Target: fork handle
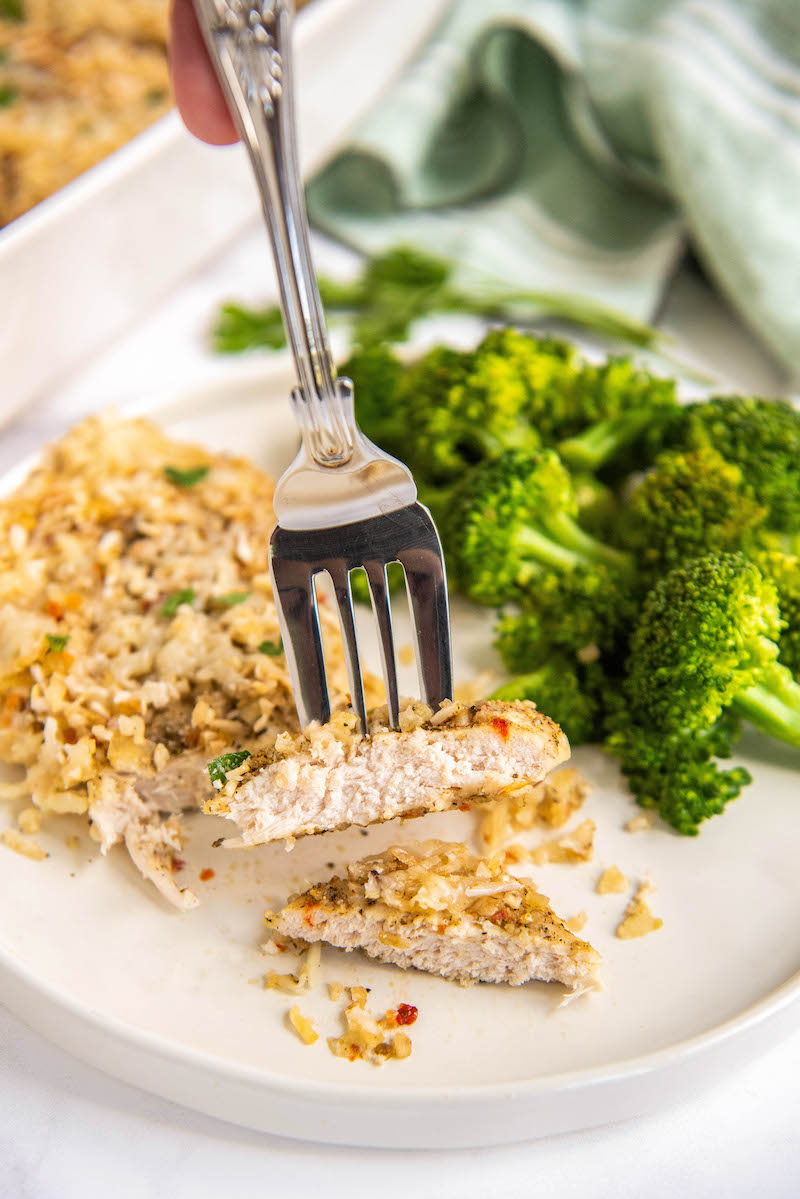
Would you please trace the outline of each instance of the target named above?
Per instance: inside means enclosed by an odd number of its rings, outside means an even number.
[[[330,467],[349,461],[355,440],[351,394],[347,381],[337,379],[330,348],[320,296],[311,261],[307,216],[298,159],[293,90],[291,46],[293,0],[193,0],[202,32],[240,135],[250,157],[270,237],[279,284],[284,323],[300,383],[291,398],[307,449],[318,464]]]

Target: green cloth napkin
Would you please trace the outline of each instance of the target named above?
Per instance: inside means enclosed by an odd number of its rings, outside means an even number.
[[[448,7],[438,28],[339,153],[308,186],[309,209],[314,224],[365,253],[408,242],[455,261],[458,283],[487,292],[522,289],[579,294],[646,321],[654,315],[671,271],[689,235],[714,278],[750,325],[790,368],[800,373],[800,6],[796,0],[458,0]]]

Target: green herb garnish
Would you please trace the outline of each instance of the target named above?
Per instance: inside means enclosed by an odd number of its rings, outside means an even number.
[[[21,22],[25,15],[22,0],[0,0],[0,19]]]
[[[228,772],[240,766],[251,755],[249,750],[243,750],[223,754],[210,762],[207,769],[213,786],[217,789],[221,788],[226,781]]]
[[[468,293],[452,285],[452,263],[402,245],[368,260],[359,279],[349,284],[321,278],[318,285],[327,311],[350,316],[354,342],[362,347],[408,340],[413,321],[437,313],[462,313],[490,320],[512,320],[516,323],[545,319],[555,319],[645,348],[655,348],[665,340],[656,329],[604,305],[573,294],[477,287]],[[217,352],[234,353],[257,347],[281,348],[286,344],[280,309],[275,306],[259,310],[230,303],[224,305],[212,331],[212,346]]]
[[[16,87],[10,86],[0,85],[0,109],[9,107],[15,102],[19,95],[19,91]]]
[[[191,487],[203,479],[208,475],[210,467],[206,465],[183,469],[168,465],[164,467],[164,474],[168,481],[178,486],[185,488]]]
[[[221,608],[230,608],[238,605],[246,601],[252,593],[248,591],[242,592],[232,592],[213,598],[211,602],[213,606]]]
[[[259,652],[268,656],[280,656],[283,652],[283,647],[282,640],[277,641],[263,640],[257,648]]]
[[[48,633],[46,636],[50,650],[55,653],[60,653],[64,651],[69,641],[69,635],[58,635]]]
[[[277,349],[283,348],[286,342],[281,313],[277,305],[262,310],[250,309],[238,304],[229,303],[223,305],[212,331],[212,346],[215,351],[221,353],[237,353],[258,347]]]
[[[191,588],[186,588],[173,593],[166,599],[161,609],[161,615],[168,618],[174,617],[179,607],[186,604],[192,604],[195,598],[195,591]]]

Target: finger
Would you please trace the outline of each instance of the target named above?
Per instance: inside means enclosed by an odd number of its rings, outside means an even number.
[[[172,0],[170,16],[170,43],[169,52],[172,83],[177,105],[185,125],[195,137],[211,144],[229,144],[239,139],[205,45],[195,14],[192,0]]]

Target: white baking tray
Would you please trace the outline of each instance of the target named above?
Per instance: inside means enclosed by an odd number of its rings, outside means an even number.
[[[242,148],[207,148],[188,135],[174,112],[0,232],[0,423],[62,381],[115,334],[119,334],[257,216],[257,198]],[[304,170],[315,170],[340,141],[345,129],[367,108],[424,35],[443,6],[436,0],[317,0],[297,17],[298,114]],[[359,49],[366,26],[370,26],[369,45],[382,48],[367,59]]]

